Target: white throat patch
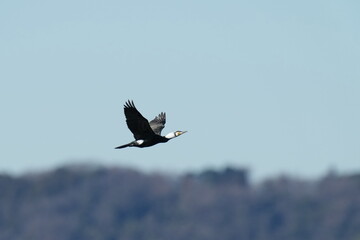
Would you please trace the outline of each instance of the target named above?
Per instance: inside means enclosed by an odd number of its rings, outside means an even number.
[[[165,135],[165,138],[170,139],[174,138],[175,136],[176,138],[175,132],[170,132],[172,133],[167,133],[169,134]]]

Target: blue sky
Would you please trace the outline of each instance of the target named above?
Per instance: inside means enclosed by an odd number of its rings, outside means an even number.
[[[249,167],[254,178],[259,179],[284,172],[307,177],[317,177],[333,167],[341,172],[360,171],[360,67],[360,3],[356,1],[178,1],[35,1],[1,1],[0,6],[0,85],[1,133],[0,172],[18,173],[48,169],[70,163],[96,163],[134,167],[147,171],[180,172],[222,167],[228,165]],[[164,134],[176,130],[188,130],[188,133],[166,144],[157,145],[151,148],[114,150],[113,147],[132,141],[132,135],[126,126],[122,106],[127,99],[132,99],[144,116],[150,119],[162,111],[167,112],[167,122]]]

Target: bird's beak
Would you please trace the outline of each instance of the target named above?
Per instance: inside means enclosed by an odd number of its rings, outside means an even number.
[[[175,137],[177,137],[187,132],[188,131],[178,131],[174,132]]]

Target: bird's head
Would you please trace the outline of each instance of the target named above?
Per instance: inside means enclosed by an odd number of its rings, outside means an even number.
[[[166,135],[165,138],[170,139],[177,137],[187,132],[188,131],[174,131],[176,132],[172,132]]]

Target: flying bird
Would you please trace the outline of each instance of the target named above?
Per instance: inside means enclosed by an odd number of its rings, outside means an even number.
[[[178,131],[172,132],[164,136],[161,136],[161,130],[165,127],[166,119],[166,113],[162,112],[152,120],[149,122],[136,108],[133,101],[128,100],[124,106],[124,111],[126,118],[126,122],[128,127],[133,134],[135,140],[127,144],[122,145],[115,148],[115,149],[119,149],[127,147],[140,147],[140,148],[152,146],[159,143],[164,143],[187,132],[188,131]]]

